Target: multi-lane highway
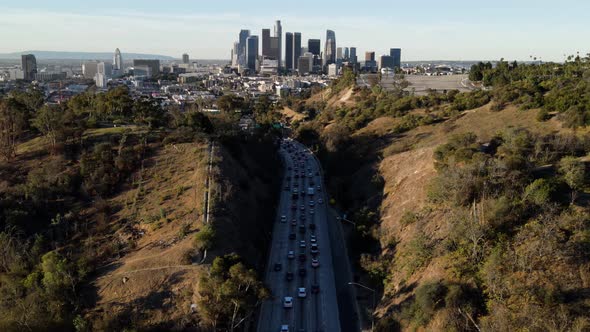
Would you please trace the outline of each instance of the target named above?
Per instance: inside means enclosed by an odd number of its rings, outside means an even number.
[[[272,242],[266,274],[266,282],[271,292],[271,298],[262,304],[258,325],[258,332],[301,331],[341,332],[330,241],[327,222],[328,218],[327,197],[324,190],[320,167],[316,160],[304,146],[291,140],[283,140],[280,152],[283,158],[285,170],[277,216],[273,230]]]

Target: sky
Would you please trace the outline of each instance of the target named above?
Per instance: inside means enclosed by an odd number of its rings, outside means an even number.
[[[283,32],[301,32],[303,46],[309,38],[318,38],[325,42],[326,29],[335,30],[337,46],[357,46],[357,54],[361,60],[365,51],[375,51],[377,56],[388,53],[389,48],[402,48],[402,61],[423,60],[527,60],[532,56],[548,61],[562,61],[565,55],[590,53],[590,0],[497,0],[491,1],[469,0],[369,0],[365,1],[297,0],[286,1],[250,0],[157,0],[103,0],[99,1],[63,0],[0,0],[0,53],[18,52],[28,50],[109,52],[118,47],[123,52],[162,54],[180,58],[182,53],[188,53],[192,59],[229,59],[231,48],[241,29],[250,29],[253,34],[261,35],[261,28],[272,28],[276,19],[282,20]]]

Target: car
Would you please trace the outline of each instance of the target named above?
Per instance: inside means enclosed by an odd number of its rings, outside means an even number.
[[[294,274],[291,272],[287,272],[285,276],[286,280],[288,281],[292,281],[294,278]]]
[[[317,240],[316,235],[312,235],[314,234],[310,235],[310,242],[312,243],[316,243]]]
[[[309,206],[312,207],[316,204],[315,203],[314,200],[310,200],[309,202]]]
[[[311,265],[314,269],[315,268],[319,267],[319,260],[315,258],[313,260],[312,258]]]
[[[320,185],[316,185],[318,186],[316,187],[318,191],[321,191],[321,186]]]
[[[303,267],[299,269],[298,272],[299,276],[301,277],[305,277],[307,272],[305,268],[303,268]]]
[[[317,172],[316,170],[315,175],[318,176],[320,175],[318,170]]]
[[[310,173],[308,173],[308,177],[311,178],[313,177],[313,175],[310,171]]]
[[[293,210],[296,210],[297,208],[296,204],[294,202],[291,206],[292,211]]]
[[[298,297],[301,298],[305,298],[306,296],[306,289],[305,287],[302,287],[298,288]]]
[[[305,205],[302,204],[300,207],[300,209],[301,211],[305,211]]]
[[[306,247],[306,243],[305,240],[301,240],[299,246],[300,248],[304,248]]]
[[[297,221],[294,217],[291,221],[291,225],[294,226],[298,225],[297,224]]]
[[[289,326],[284,324],[282,325],[281,326],[280,332],[289,332]]]
[[[314,294],[318,294],[320,292],[320,288],[318,284],[313,284],[311,287],[311,292]]]
[[[299,177],[298,173],[297,175],[296,173],[294,176],[295,179],[298,179]]]
[[[318,204],[323,204],[323,199],[321,198],[318,199]]]
[[[305,221],[306,220],[306,216],[303,214],[301,215],[299,216],[301,217],[299,217],[301,221]]]
[[[296,238],[296,234],[294,233],[290,233],[289,236],[289,240],[295,240]]]
[[[287,184],[284,188],[285,191],[290,191],[290,186],[288,185]]]
[[[312,207],[309,211],[309,212],[312,216],[315,212],[315,211]]]
[[[282,270],[282,264],[280,263],[275,263],[274,266],[274,271],[278,271],[277,272]]]
[[[284,297],[283,306],[285,308],[292,308],[293,306],[293,298],[291,297]]]
[[[287,255],[287,258],[290,260],[294,259],[295,257],[294,251],[290,250]]]
[[[282,215],[281,218],[281,222],[286,222],[287,218],[285,215]]]
[[[306,261],[306,257],[305,253],[300,253],[299,256],[299,261],[303,263],[304,262]]]
[[[315,230],[316,228],[316,227],[315,223],[310,223],[309,225],[309,229],[311,230]]]
[[[315,256],[316,255],[319,253],[319,249],[317,243],[313,243],[311,246],[311,251],[310,249],[311,254]]]

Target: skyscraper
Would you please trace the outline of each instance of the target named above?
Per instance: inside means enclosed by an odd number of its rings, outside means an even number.
[[[357,62],[356,47],[350,47],[350,57],[349,61],[354,64],[358,63]]]
[[[240,31],[239,38],[238,60],[238,64],[244,66],[246,65],[246,45],[247,39],[250,35],[250,30],[244,30],[244,29]]]
[[[394,68],[401,68],[401,49],[399,48],[391,48],[390,51],[390,55],[393,59],[393,64]]]
[[[342,48],[344,49],[344,60],[348,61],[350,59],[349,48],[347,47]]]
[[[24,80],[31,81],[35,79],[35,76],[37,72],[37,65],[35,56],[32,54],[25,54],[21,56],[21,61],[23,73]]]
[[[274,33],[274,37],[276,37],[278,46],[277,51],[278,69],[282,68],[282,29],[281,22],[282,21],[278,20],[275,22]]]
[[[389,55],[382,55],[380,58],[379,65],[380,69],[389,68],[389,69],[393,69],[394,68],[394,64],[393,57]]]
[[[375,52],[365,52],[365,61],[375,61]]]
[[[296,31],[293,35],[293,68],[291,69],[296,70],[298,67],[298,60],[301,55],[301,33]]]
[[[258,56],[258,51],[259,43],[258,36],[254,35],[247,37],[246,47],[247,61],[247,66],[252,72],[256,71],[256,63]]]
[[[116,48],[113,59],[113,69],[119,72],[123,69],[123,61],[121,53],[119,49],[117,48]]]
[[[236,67],[238,66],[239,47],[239,42],[234,42],[233,47],[231,51],[231,66],[235,68]]]
[[[84,77],[88,79],[94,79],[98,71],[98,62],[96,61],[85,61],[82,66],[82,72]]]
[[[323,63],[325,67],[330,64],[335,63],[336,53],[336,41],[335,32],[331,30],[327,30],[326,37],[326,39],[324,51],[324,63]]]
[[[182,60],[183,64],[188,64],[189,62],[189,55],[185,53],[185,54],[182,55]]]
[[[336,59],[339,60],[339,59],[342,60],[344,58],[343,53],[343,48],[341,47],[337,47],[336,52]]]
[[[293,67],[293,61],[294,63],[293,54],[293,33],[289,32],[287,32],[285,36],[285,64],[285,68],[290,71]]]
[[[262,54],[263,58],[274,57],[271,53],[271,42],[270,29],[262,29]]]
[[[154,76],[158,75],[160,72],[160,60],[154,59],[134,59],[133,62],[133,66],[136,67],[140,67],[148,69],[148,71],[149,75]]]
[[[320,49],[321,47],[321,41],[318,39],[309,39],[308,42],[308,52],[312,53],[314,55],[319,56],[321,51]]]

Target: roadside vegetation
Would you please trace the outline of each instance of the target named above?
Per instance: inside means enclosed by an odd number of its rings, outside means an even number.
[[[87,92],[76,96],[66,103],[55,106],[44,105],[42,95],[32,87],[26,92],[15,92],[0,98],[0,242],[0,331],[42,330],[78,330],[140,328],[148,327],[140,316],[124,317],[125,313],[97,318],[96,314],[86,315],[95,303],[91,284],[104,273],[100,270],[137,249],[137,229],[128,240],[120,240],[119,231],[141,224],[153,225],[145,231],[153,232],[175,221],[170,211],[162,208],[152,218],[142,217],[136,206],[147,193],[150,182],[166,183],[166,174],[152,174],[153,178],[145,178],[144,170],[149,168],[148,161],[166,148],[185,149],[184,144],[204,145],[212,139],[219,140],[222,152],[228,144],[233,152],[235,145],[247,145],[251,151],[261,150],[249,156],[248,173],[259,161],[273,168],[275,160],[269,157],[262,161],[257,159],[273,149],[270,119],[261,123],[268,125],[246,137],[236,128],[237,119],[233,109],[211,117],[193,110],[165,109],[149,98],[132,99],[127,88],[119,87],[104,93]],[[199,257],[196,253],[211,250],[206,263],[213,263],[213,271],[220,263],[217,258],[235,252],[249,257],[245,260],[233,253],[226,269],[211,272],[201,280],[218,290],[217,285],[228,277],[236,277],[236,292],[252,292],[252,296],[225,303],[200,302],[198,314],[182,322],[160,322],[162,328],[190,328],[234,325],[254,308],[258,301],[266,296],[254,267],[258,268],[265,249],[263,243],[242,253],[245,246],[227,246],[220,234],[243,221],[242,227],[251,227],[252,219],[247,220],[235,214],[232,199],[239,197],[237,180],[222,172],[218,174],[216,202],[220,217],[213,223],[196,229],[190,224],[180,225],[174,236],[179,241],[190,236],[196,251],[184,260],[189,267]],[[254,179],[261,181],[253,186],[250,204],[268,196],[258,195],[259,191],[270,191],[273,181],[254,172]],[[174,193],[160,195],[162,204],[172,196],[179,197],[187,190],[180,186],[171,189]],[[122,219],[119,223],[111,222],[130,210],[131,220]],[[208,313],[218,312],[214,325]],[[197,298],[206,298],[206,290],[202,289]],[[132,196],[118,196],[128,191],[137,193]],[[193,208],[200,209],[200,201],[196,200]],[[246,238],[240,241],[234,236],[233,241],[247,243]]]
[[[293,102],[293,111],[316,115],[293,123],[295,136],[317,152],[326,172],[332,202],[355,223],[348,239],[358,281],[377,289],[381,299],[375,314],[379,319],[376,331],[412,330],[497,331],[533,330],[538,331],[583,331],[590,328],[590,298],[586,289],[590,274],[590,264],[586,258],[590,253],[589,166],[590,138],[586,113],[590,106],[589,71],[590,58],[570,57],[566,63],[520,64],[501,61],[496,65],[480,63],[472,68],[469,79],[482,82],[487,88],[466,93],[455,91],[432,92],[425,96],[416,96],[404,91],[406,85],[403,80],[387,91],[376,85],[370,88],[357,88],[350,77],[335,80],[329,99],[313,97]],[[371,300],[361,295],[361,305],[371,310]],[[343,102],[342,96],[352,90],[351,98]],[[506,122],[485,122],[500,119]]]

